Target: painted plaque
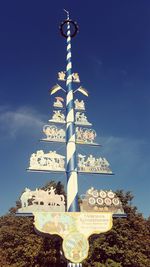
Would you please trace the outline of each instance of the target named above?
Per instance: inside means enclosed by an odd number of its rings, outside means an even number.
[[[98,234],[109,231],[112,227],[112,212],[105,213],[105,212],[99,214],[94,212],[90,213],[84,212],[85,213],[75,212],[53,212],[49,213],[43,212],[34,212],[34,216],[35,220],[34,224],[37,230],[44,233],[55,234],[60,235],[63,239],[63,247],[64,253],[66,258],[72,262],[76,263],[81,262],[86,258],[87,258],[89,249],[88,237],[93,234]]]

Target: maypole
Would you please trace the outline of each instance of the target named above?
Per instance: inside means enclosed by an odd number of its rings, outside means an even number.
[[[78,211],[79,210],[78,205],[78,177],[77,173],[76,154],[75,132],[74,107],[73,97],[72,80],[72,71],[71,50],[71,38],[70,23],[71,21],[69,17],[69,12],[65,10],[67,13],[67,20],[65,21],[67,24],[67,55],[66,59],[67,63],[66,70],[66,153],[66,158],[67,166],[66,170],[67,178],[67,211],[72,212]]]
[[[82,267],[82,261],[88,257],[89,246],[88,239],[90,235],[109,231],[113,225],[113,216],[118,217],[124,217],[125,215],[121,202],[115,193],[110,190],[98,190],[93,187],[89,188],[81,201],[79,211],[78,198],[78,174],[91,174],[111,175],[113,174],[109,166],[109,162],[102,156],[98,158],[91,154],[89,156],[80,154],[76,155],[76,144],[81,145],[87,145],[95,147],[100,145],[95,142],[96,134],[95,130],[88,128],[92,125],[88,120],[85,114],[85,104],[83,99],[74,99],[74,95],[77,91],[81,93],[85,96],[89,96],[87,90],[81,86],[73,91],[73,83],[80,83],[79,74],[72,72],[71,38],[76,35],[78,28],[77,23],[70,19],[68,11],[64,10],[67,14],[67,18],[61,23],[60,28],[62,36],[66,38],[67,44],[66,67],[66,71],[58,72],[58,80],[66,83],[66,88],[64,89],[58,84],[52,87],[50,94],[52,95],[61,90],[66,93],[66,117],[63,112],[65,101],[60,95],[56,96],[53,105],[54,108],[52,118],[48,120],[47,124],[43,126],[44,137],[40,141],[46,142],[49,146],[51,142],[60,143],[66,143],[66,156],[58,154],[55,150],[44,151],[40,149],[31,154],[29,166],[27,170],[31,172],[36,172],[66,173],[67,179],[67,210],[66,212],[65,196],[58,193],[55,187],[51,186],[45,190],[37,187],[34,191],[26,187],[20,198],[22,207],[18,209],[17,215],[22,216],[34,216],[34,225],[39,233],[43,233],[61,236],[63,240],[62,247],[66,258],[68,262],[68,267]],[[65,131],[61,125],[66,125]]]

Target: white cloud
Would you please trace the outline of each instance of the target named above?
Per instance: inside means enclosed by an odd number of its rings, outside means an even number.
[[[40,130],[44,123],[44,116],[40,114],[35,110],[33,108],[27,107],[21,107],[15,110],[12,109],[12,108],[4,106],[0,106],[0,123],[1,127],[0,128],[0,132],[1,138],[13,138],[17,136],[18,134],[23,133],[30,133],[31,131],[35,131]]]

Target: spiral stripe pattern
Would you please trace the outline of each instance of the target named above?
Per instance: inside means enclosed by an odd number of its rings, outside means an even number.
[[[67,166],[66,170],[67,176],[67,211],[73,212],[78,211],[78,186],[77,175],[76,156],[76,152],[75,135],[74,114],[73,92],[72,87],[72,72],[71,51],[71,38],[70,33],[71,35],[70,28],[70,24],[68,21],[67,26],[67,54],[66,61],[67,59],[66,74],[66,86],[67,90],[66,103],[66,136],[67,162]]]

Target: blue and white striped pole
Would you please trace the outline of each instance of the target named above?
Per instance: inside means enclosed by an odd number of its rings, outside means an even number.
[[[76,153],[75,132],[74,108],[73,92],[72,85],[72,72],[71,51],[71,35],[69,19],[69,12],[67,12],[67,21],[68,19],[67,26],[67,54],[66,61],[67,59],[66,74],[66,105],[66,150],[67,148],[66,155],[67,165],[66,169],[67,177],[67,211],[70,212],[74,212],[79,211],[78,204],[78,177],[77,172]]]

